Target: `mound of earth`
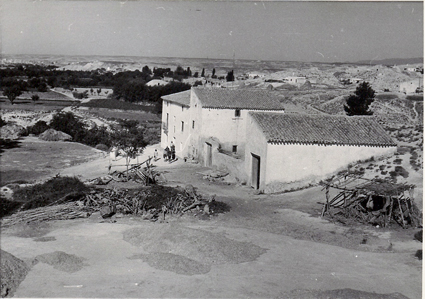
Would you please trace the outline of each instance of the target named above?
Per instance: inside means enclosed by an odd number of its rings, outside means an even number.
[[[161,270],[171,271],[178,274],[188,275],[203,274],[208,273],[211,269],[210,265],[206,265],[193,260],[183,256],[169,253],[153,253],[149,254],[144,254],[134,255],[128,259],[141,259],[146,262],[152,267]]]
[[[46,141],[61,141],[72,140],[72,137],[69,135],[63,132],[54,130],[55,129],[49,129],[47,130],[41,134],[40,133],[39,139]]]
[[[34,263],[41,262],[53,266],[53,268],[64,272],[73,273],[78,271],[82,269],[84,265],[83,263],[84,259],[77,256],[60,251],[57,251],[40,255],[35,258]]]
[[[0,274],[1,280],[0,289],[1,297],[12,297],[14,293],[19,285],[25,278],[30,269],[28,265],[24,262],[11,254],[3,250],[0,250],[0,259],[1,263],[0,268]]]
[[[228,238],[223,235],[202,230],[189,228],[171,224],[166,226],[160,225],[156,225],[133,228],[124,232],[124,240],[135,246],[140,246],[151,255],[146,255],[134,256],[131,258],[141,258],[146,261],[152,266],[159,269],[164,269],[165,264],[168,270],[176,273],[195,274],[205,273],[209,271],[209,266],[216,264],[235,264],[254,261],[267,250],[251,243],[236,241]]]
[[[370,299],[407,299],[409,298],[399,293],[379,294],[378,293],[361,291],[348,288],[343,289],[327,290],[324,291],[318,290],[294,290],[284,295],[279,297],[285,298],[300,299],[349,299],[353,298]]]
[[[3,139],[10,139],[12,140],[17,139],[20,137],[24,130],[24,127],[14,124],[8,124],[6,125],[1,127],[0,130],[0,137]]]

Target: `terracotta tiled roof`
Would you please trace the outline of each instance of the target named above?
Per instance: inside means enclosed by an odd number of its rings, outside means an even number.
[[[194,91],[200,100],[203,108],[233,109],[262,110],[282,110],[284,109],[278,97],[264,90],[242,89],[206,88],[193,88]]]
[[[190,107],[190,100],[191,90],[187,90],[185,91],[176,93],[164,96],[162,96],[162,99],[168,101],[173,102],[179,104],[183,106]]]
[[[389,146],[397,146],[394,141],[376,121],[372,116],[342,116],[320,115],[293,114],[250,112],[250,114],[262,130],[268,142],[278,144],[318,144],[341,145]]]

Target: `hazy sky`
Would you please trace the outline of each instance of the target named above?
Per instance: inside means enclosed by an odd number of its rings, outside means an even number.
[[[237,59],[337,62],[393,58],[423,57],[423,2],[314,2],[248,1],[123,1],[1,0],[1,49],[4,54],[116,55],[209,58],[232,58],[234,52]]]

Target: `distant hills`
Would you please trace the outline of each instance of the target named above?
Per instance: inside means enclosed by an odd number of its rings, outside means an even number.
[[[397,65],[414,64],[423,63],[425,59],[421,58],[390,58],[392,59],[374,60],[366,60],[358,61],[357,64],[364,64],[383,65]]]

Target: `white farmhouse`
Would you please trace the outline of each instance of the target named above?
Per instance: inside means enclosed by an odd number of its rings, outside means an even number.
[[[285,114],[279,98],[265,90],[210,88],[194,88],[190,90],[163,97],[163,106],[161,142],[162,149],[170,145],[172,140],[175,145],[177,156],[197,159],[202,165],[232,173],[240,182],[245,182],[254,188],[272,193],[289,189],[288,186],[304,184],[322,179],[346,167],[349,163],[390,154],[396,152],[396,145],[372,116],[356,117],[323,115]]]
[[[306,77],[297,77],[292,76],[288,77],[285,77],[283,82],[295,85],[300,85],[305,84],[307,80]]]
[[[146,83],[146,85],[151,87],[154,86],[163,86],[169,83],[163,80],[157,79],[153,79]]]

